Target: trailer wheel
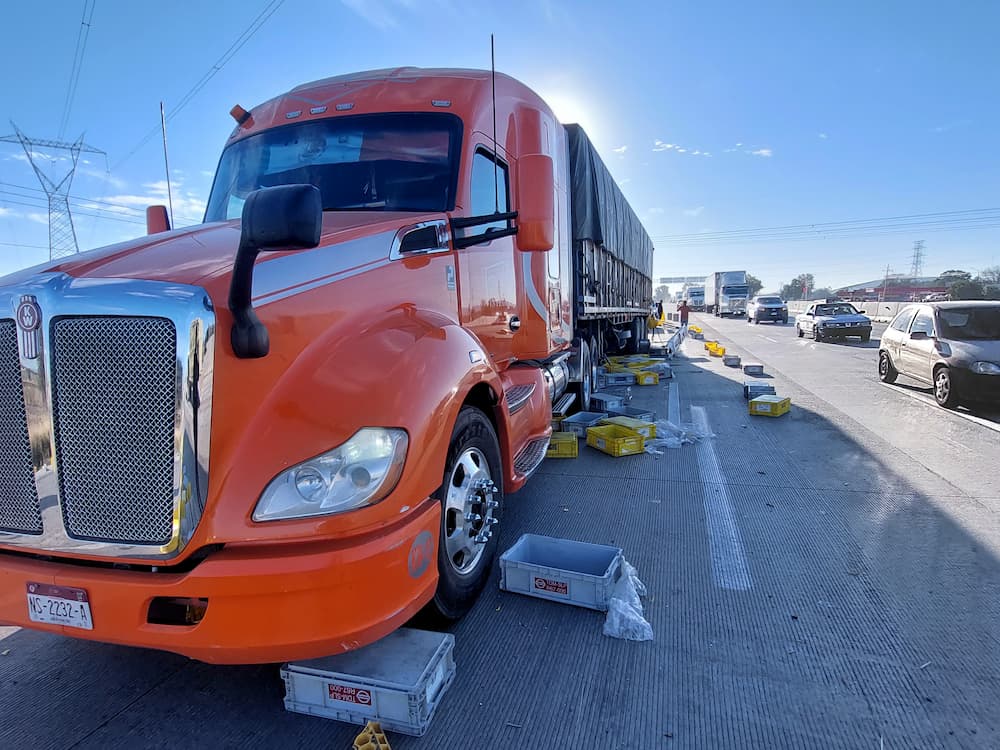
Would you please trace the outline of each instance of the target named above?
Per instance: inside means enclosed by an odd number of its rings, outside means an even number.
[[[439,620],[452,621],[459,619],[471,608],[487,581],[498,546],[496,527],[500,520],[504,503],[502,467],[498,440],[492,424],[483,412],[467,405],[460,412],[453,431],[442,484],[435,496],[443,505],[437,558],[439,577],[438,585],[430,606],[430,614]]]
[[[625,353],[631,355],[639,353],[639,343],[642,335],[643,319],[639,318],[634,318],[629,325],[630,336],[625,345]]]

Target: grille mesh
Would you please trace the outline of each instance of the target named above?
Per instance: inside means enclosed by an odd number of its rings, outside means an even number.
[[[12,320],[1,320],[0,325],[0,529],[22,533],[41,534],[42,522],[34,480],[30,442],[28,434],[21,377],[16,328]]]
[[[52,358],[53,414],[63,515],[68,533],[75,538],[135,544],[163,544],[171,539],[173,514],[175,400],[177,389],[176,331],[171,321],[159,318],[121,317],[60,318],[52,324]]]

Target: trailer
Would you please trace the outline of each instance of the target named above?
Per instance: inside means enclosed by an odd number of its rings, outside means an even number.
[[[745,316],[748,302],[749,290],[746,271],[714,272],[706,278],[704,289],[704,302],[706,311],[718,317],[729,315],[734,316]]]

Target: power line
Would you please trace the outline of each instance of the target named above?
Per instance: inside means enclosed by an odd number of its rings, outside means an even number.
[[[814,235],[824,233],[865,230],[874,228],[920,226],[928,222],[964,221],[986,218],[1000,220],[1000,208],[988,208],[871,218],[841,221],[729,230],[710,232],[674,234],[654,237],[654,241],[667,242],[675,242],[693,240],[736,240],[744,236],[759,236],[763,234],[777,236],[807,234]]]
[[[85,211],[77,211],[76,214],[83,216],[94,217],[138,225],[144,225],[143,221],[127,218],[123,216],[103,215],[90,213]],[[8,205],[16,205],[38,209],[48,209],[47,204],[31,203],[13,200],[4,196],[0,201]]]
[[[99,199],[80,196],[70,196],[69,200],[73,203],[86,209],[92,209],[103,212],[107,211],[101,206],[106,206],[112,209],[116,209],[116,213],[127,211],[135,213],[121,214],[141,218],[144,223],[145,209]],[[45,193],[41,189],[0,181],[0,186],[4,186],[34,193]],[[29,199],[37,199],[36,195],[25,195],[0,189],[1,193]],[[178,216],[183,221],[194,223],[201,223],[201,219],[187,216]],[[105,214],[87,214],[101,219]],[[150,197],[151,203],[158,199]]]
[[[181,98],[179,102],[167,114],[165,118],[167,122],[171,121],[235,55],[278,9],[286,0],[271,0],[261,12],[222,55]],[[136,153],[155,136],[160,132],[160,125],[156,125],[142,138],[136,146],[114,165],[113,169],[117,169]]]
[[[77,39],[66,97],[60,124],[58,139],[63,139],[68,122],[73,101],[75,96],[88,39],[96,0],[84,0],[83,16]]]

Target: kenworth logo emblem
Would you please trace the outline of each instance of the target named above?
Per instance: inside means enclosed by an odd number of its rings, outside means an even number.
[[[21,356],[26,359],[35,359],[39,357],[40,339],[41,311],[35,297],[31,295],[21,296],[16,312],[16,319],[19,330],[20,350]]]

